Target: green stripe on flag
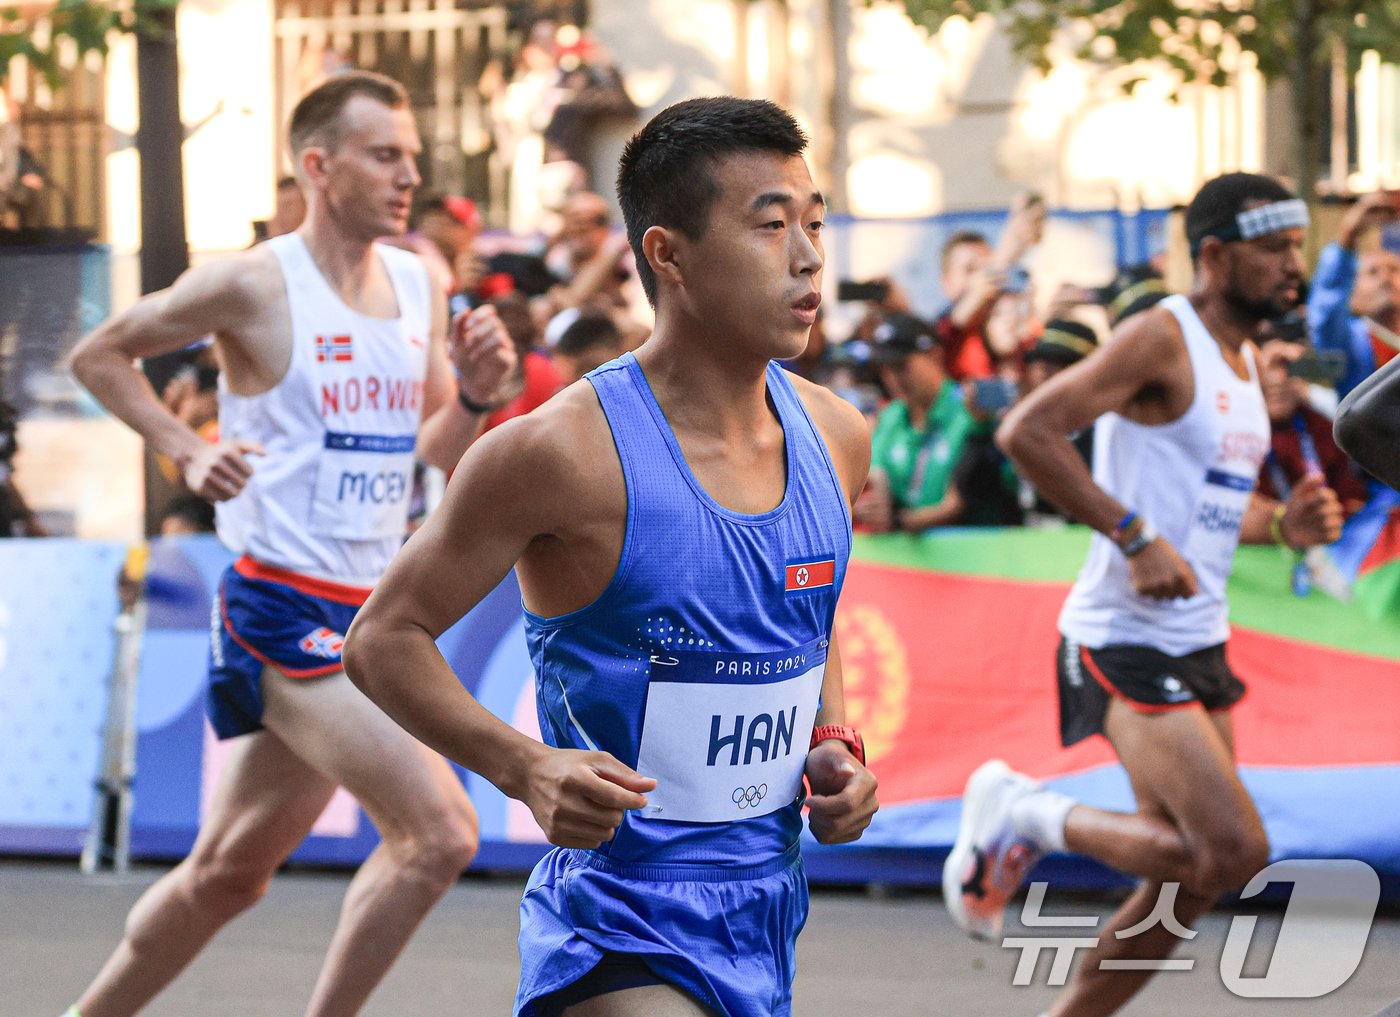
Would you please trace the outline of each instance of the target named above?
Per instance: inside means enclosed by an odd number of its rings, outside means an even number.
[[[1029,581],[1069,583],[1075,578],[1087,552],[1090,531],[1080,526],[1057,529],[952,529],[926,536],[888,535],[856,535],[853,557],[867,562],[949,574]],[[1376,620],[1355,604],[1345,604],[1315,590],[1304,599],[1293,596],[1289,585],[1293,559],[1276,548],[1247,546],[1239,549],[1229,590],[1232,624],[1288,639],[1374,656],[1400,659],[1400,613]],[[1400,574],[1384,577],[1400,586]]]
[[[979,575],[1035,581],[1072,582],[1083,561],[1088,547],[1090,530],[1073,527],[1053,530],[1034,529],[956,528],[924,536],[896,535],[856,535],[853,555],[862,561],[963,575]]]

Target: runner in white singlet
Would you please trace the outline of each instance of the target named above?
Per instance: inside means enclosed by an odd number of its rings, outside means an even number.
[[[192,491],[219,504],[219,535],[244,555],[222,580],[213,630],[210,717],[219,736],[233,739],[220,784],[190,856],[146,892],[130,913],[123,940],[69,1015],[123,1017],[137,1013],[185,967],[229,920],[257,901],[341,784],[351,791],[377,826],[382,841],[356,875],[306,1012],[317,1017],[357,1014],[427,911],[457,878],[476,852],[476,816],[450,765],[394,725],[349,683],[339,662],[343,633],[403,539],[414,456],[450,469],[474,439],[515,359],[510,339],[490,308],[447,321],[447,310],[415,256],[373,242],[404,230],[421,147],[403,88],[382,76],[355,71],[332,78],[302,99],[291,117],[291,153],[309,204],[306,220],[296,232],[186,273],[170,288],[145,298],[89,335],[73,355],[73,370],[98,399],[180,467]],[[171,352],[213,333],[221,365],[221,442],[208,444],[164,409],[132,362],[138,358]]]
[[[1264,826],[1235,768],[1231,712],[1245,689],[1225,660],[1228,631],[1225,589],[1238,541],[1305,547],[1337,539],[1341,506],[1319,477],[1308,477],[1284,505],[1252,494],[1270,439],[1251,337],[1260,321],[1289,311],[1299,300],[1306,207],[1273,178],[1241,173],[1219,177],[1203,186],[1185,215],[1197,273],[1193,291],[1126,320],[1103,349],[1049,381],[1008,415],[997,439],[1038,491],[1096,530],[1088,558],[1060,616],[1059,682],[1062,741],[1067,745],[1096,733],[1109,738],[1131,780],[1138,812],[1116,813],[1081,805],[994,760],[979,768],[968,781],[959,836],[944,868],[944,898],[956,920],[975,937],[999,938],[1005,905],[1043,852],[1067,850],[1087,855],[1144,880],[1081,956],[1078,972],[1049,1012],[1054,1017],[1102,1017],[1118,1010],[1159,967],[1191,923],[1223,893],[1241,887],[1269,861]],[[1066,436],[1093,423],[1096,429],[1092,476]]]

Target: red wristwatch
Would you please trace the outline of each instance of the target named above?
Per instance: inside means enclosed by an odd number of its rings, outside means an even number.
[[[809,750],[823,740],[834,739],[841,741],[847,745],[851,752],[861,764],[865,765],[865,753],[863,739],[860,733],[854,727],[839,725],[821,725],[813,729]]]

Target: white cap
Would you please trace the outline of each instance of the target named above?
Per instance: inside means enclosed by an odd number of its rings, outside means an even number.
[[[546,346],[552,349],[557,345],[564,333],[578,320],[581,310],[577,307],[570,307],[559,312],[550,319],[544,330],[544,341]]]

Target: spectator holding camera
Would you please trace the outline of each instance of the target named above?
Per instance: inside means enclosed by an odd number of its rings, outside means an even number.
[[[1027,251],[1042,239],[1047,211],[1040,195],[1024,192],[1014,200],[1007,223],[994,249],[981,234],[970,232],[954,234],[945,245],[942,260],[942,284],[950,305],[935,321],[934,330],[947,356],[947,370],[956,381],[996,375],[998,365],[1014,352],[995,350],[988,340],[987,325],[997,302],[1005,294],[1026,294],[1030,277],[1019,263]]]
[[[946,501],[952,475],[976,423],[964,403],[962,391],[946,370],[943,349],[927,324],[910,314],[891,314],[875,329],[873,352],[884,385],[894,398],[879,415],[872,438],[871,478],[865,493],[856,505],[856,520],[879,532],[903,530],[912,533],[957,521],[962,505]]]
[[[1358,254],[1358,242],[1365,232],[1396,220],[1400,203],[1400,192],[1378,192],[1361,197],[1345,212],[1336,241],[1326,246],[1320,256],[1311,283],[1308,299],[1308,321],[1317,350],[1337,350],[1347,355],[1346,369],[1336,388],[1343,397],[1369,375],[1396,355],[1400,342],[1400,257],[1382,247]]]
[[[1271,427],[1270,448],[1256,491],[1266,497],[1285,502],[1300,483],[1321,481],[1336,494],[1346,518],[1363,507],[1368,497],[1367,487],[1356,467],[1333,439],[1332,421],[1309,404],[1305,365],[1316,359],[1306,344],[1275,337],[1268,324],[1260,336],[1260,382]]]
[[[587,304],[610,310],[629,309],[635,302],[632,289],[635,285],[635,272],[626,236],[613,230],[612,212],[603,197],[595,193],[585,191],[572,194],[563,205],[561,231],[545,254],[546,265],[561,282],[548,293],[554,312]]]

